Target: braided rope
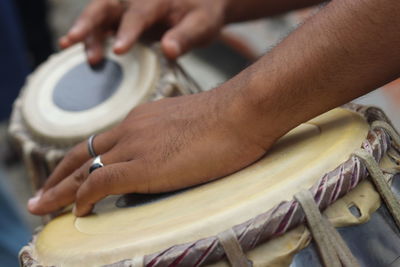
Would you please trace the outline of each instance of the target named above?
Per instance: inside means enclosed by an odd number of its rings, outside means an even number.
[[[247,251],[268,240],[281,235],[301,224],[305,222],[305,216],[298,202],[294,199],[290,201],[283,201],[270,210],[232,228],[243,251]],[[165,266],[199,266],[209,264],[222,259],[225,255],[224,249],[219,240],[217,235],[199,240],[174,246],[167,249],[144,257],[144,266],[148,267]],[[310,190],[319,209],[324,210],[331,204],[341,197],[345,195],[354,188],[364,179],[369,175],[365,166],[357,157],[353,156],[346,161],[331,172],[325,174]],[[391,140],[389,135],[385,131],[379,128],[369,130],[366,140],[362,143],[361,148],[371,155],[378,163],[391,146]],[[371,125],[374,120],[381,120],[390,123],[385,114],[380,109],[361,106],[352,104],[345,107],[363,115]],[[116,264],[122,263],[127,261],[121,261]],[[108,266],[117,266],[112,264]]]
[[[231,228],[238,242],[244,252],[252,249],[258,245],[266,241],[283,234],[301,224],[305,222],[305,216],[299,204],[296,200],[292,199],[291,201],[283,201],[270,210]],[[222,259],[225,255],[224,249],[217,236],[210,236],[210,237],[187,243],[176,245],[166,249],[150,255],[145,255],[143,259],[143,265],[147,267],[166,266],[200,266],[212,263]],[[334,170],[323,175],[315,185],[311,187],[310,191],[318,207],[321,211],[325,210],[328,206],[357,186],[360,182],[368,176],[368,172],[365,165],[355,156],[351,156],[349,159],[340,165]],[[372,156],[378,163],[387,152],[391,146],[391,138],[381,127],[369,130],[366,140],[362,143],[361,148]],[[370,124],[376,120],[382,120],[390,123],[385,115],[381,110],[374,108],[368,108],[353,104],[346,107],[363,115]],[[106,266],[132,266],[132,259],[127,259]]]
[[[243,251],[247,251],[270,239],[281,235],[300,224],[304,223],[305,219],[304,214],[297,201],[293,200],[282,202],[275,206],[274,208],[232,228],[236,235]],[[145,256],[144,263],[145,267],[166,266],[199,266],[203,264],[208,264],[222,259],[224,255],[224,251],[216,236],[212,236],[195,242],[178,245],[172,247],[154,254]],[[324,175],[310,190],[320,210],[324,210],[331,204],[357,186],[368,174],[365,166],[356,157],[352,157],[332,171]],[[362,148],[373,156],[378,163],[390,146],[390,140],[387,134],[383,130],[377,129],[369,132],[367,139],[362,143]]]

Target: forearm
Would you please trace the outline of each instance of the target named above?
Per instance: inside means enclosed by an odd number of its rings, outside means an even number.
[[[318,4],[327,1],[325,0],[244,0],[230,0],[228,5],[227,12],[227,22],[235,22],[259,18],[264,17],[277,15],[293,10],[299,9]]]
[[[227,83],[222,87],[233,89],[237,98],[245,99],[245,108],[240,108],[242,117],[250,128],[269,137],[273,136],[277,138],[299,124],[311,118],[373,90],[397,77],[400,69],[400,2],[387,0],[335,0],[322,9],[317,15],[307,21],[280,44],[254,64]]]

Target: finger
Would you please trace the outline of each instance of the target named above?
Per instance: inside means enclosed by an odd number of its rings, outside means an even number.
[[[80,187],[77,194],[75,209],[75,216],[83,216],[91,212],[95,204],[102,199],[109,195],[122,194],[136,192],[147,192],[148,188],[148,184],[144,164],[139,160],[134,160],[132,161],[112,164],[94,171]]]
[[[123,7],[118,1],[114,0],[93,0],[83,12],[78,19],[74,25],[70,30],[66,36],[70,43],[76,43],[82,41],[87,37],[89,33],[95,29],[100,28],[104,29],[108,27],[114,23],[121,15],[123,11]]]
[[[83,171],[88,168],[90,163],[88,163],[76,170],[69,176],[63,180],[55,186],[45,191],[41,194],[36,196],[28,201],[28,210],[33,214],[40,215],[44,215],[58,210],[66,206],[71,203],[75,200],[76,193],[79,187],[83,182],[86,176]]]
[[[114,53],[121,54],[127,52],[133,45],[144,31],[164,16],[166,10],[165,5],[166,7],[165,1],[148,1],[146,2],[141,2],[143,6],[131,5],[130,6],[123,16],[117,34],[116,41],[114,45]]]
[[[162,48],[166,56],[172,59],[174,59],[178,57],[196,45],[211,37],[217,30],[217,26],[212,23],[204,12],[193,12],[185,16],[181,22],[164,34],[161,42]]]
[[[79,144],[69,151],[63,159],[57,166],[47,180],[42,190],[45,191],[57,184],[62,180],[71,174],[88,160],[92,157],[88,153],[87,140]],[[103,133],[96,135],[93,141],[93,146],[95,151],[98,155],[103,154],[111,149],[116,144],[118,136],[118,132],[117,128],[113,128],[113,129]]]
[[[80,187],[90,175],[89,173],[89,169],[93,162],[91,158],[83,165],[66,178],[53,187],[49,188],[48,190],[43,192],[42,194],[35,197],[28,202],[28,208],[31,213],[39,215],[47,214],[58,210],[70,204],[74,201],[76,197],[76,193]],[[102,155],[101,158],[102,161],[105,166],[111,165],[116,162],[125,161],[121,154],[115,151],[111,151]],[[100,170],[101,168],[97,170],[96,171]]]
[[[106,35],[103,31],[99,30],[96,30],[88,34],[87,38],[85,40],[85,48],[88,61],[91,65],[95,65],[99,63],[100,63],[103,58],[104,50],[104,41],[106,37]]]
[[[58,42],[60,47],[63,49],[65,49],[69,47],[73,44],[67,36],[62,36],[59,40]]]

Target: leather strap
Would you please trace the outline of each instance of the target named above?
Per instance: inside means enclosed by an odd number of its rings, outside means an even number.
[[[311,192],[307,190],[303,190],[295,195],[295,199],[299,202],[305,214],[308,226],[317,245],[324,266],[331,267],[342,267],[340,266],[352,267],[359,266],[355,258],[339,234],[329,221],[324,217],[322,216]]]
[[[367,169],[374,184],[382,198],[386,204],[390,212],[398,227],[400,228],[400,205],[399,201],[396,197],[392,192],[387,182],[383,173],[378,164],[373,157],[369,153],[361,149],[356,151],[353,155],[359,158],[363,162]]]
[[[334,245],[339,258],[342,263],[343,266],[355,266],[353,267],[359,266],[358,262],[340,235],[327,218],[323,217],[322,216],[322,220],[324,224],[326,230],[330,232],[329,234],[333,241],[332,245]]]
[[[233,229],[229,229],[217,235],[220,243],[224,249],[226,256],[232,267],[248,267],[252,266],[252,263],[245,255]]]

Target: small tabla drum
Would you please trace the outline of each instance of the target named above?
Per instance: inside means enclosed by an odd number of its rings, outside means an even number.
[[[109,197],[96,205],[94,213],[86,217],[76,218],[69,212],[54,219],[40,230],[30,243],[20,251],[21,266],[230,266],[323,266],[377,266],[399,266],[400,242],[398,205],[395,194],[388,188],[391,183],[400,184],[396,176],[397,170],[399,137],[382,112],[375,108],[353,106],[333,110],[297,127],[278,141],[266,156],[252,165],[234,174],[199,186],[168,194],[148,195],[135,194]],[[320,255],[314,251],[317,246]]]
[[[99,65],[92,67],[87,64],[83,45],[79,44],[53,56],[36,70],[29,78],[19,97],[15,102],[9,129],[10,134],[21,147],[24,160],[35,189],[39,188],[69,148],[91,135],[108,129],[122,120],[132,108],[142,103],[166,97],[200,92],[200,88],[196,84],[176,63],[168,61],[162,54],[157,45],[149,46],[137,44],[126,54],[119,56],[112,53],[110,42],[105,53],[105,60]]]

